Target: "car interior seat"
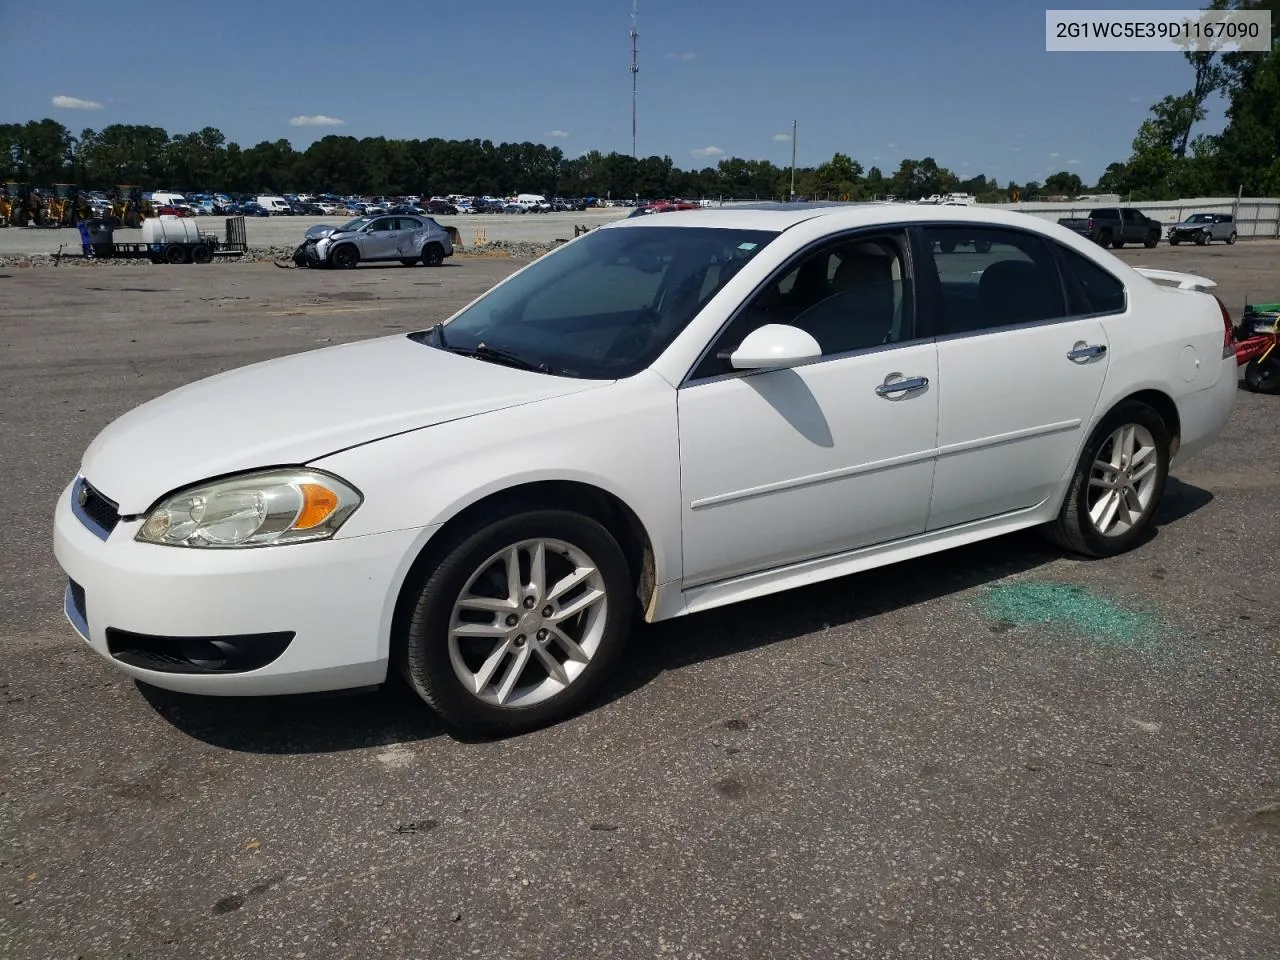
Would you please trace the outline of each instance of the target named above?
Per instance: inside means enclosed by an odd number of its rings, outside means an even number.
[[[1003,260],[991,264],[983,271],[979,284],[978,295],[979,313],[978,322],[983,327],[995,327],[1024,322],[1032,322],[1049,318],[1054,315],[1052,288],[1038,265],[1026,260]]]

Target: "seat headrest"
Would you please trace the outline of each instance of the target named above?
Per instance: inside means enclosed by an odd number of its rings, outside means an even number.
[[[1004,260],[992,264],[983,271],[979,284],[978,298],[985,326],[996,326],[1047,319],[1051,316],[1053,305],[1046,277],[1036,263],[1020,260]]]

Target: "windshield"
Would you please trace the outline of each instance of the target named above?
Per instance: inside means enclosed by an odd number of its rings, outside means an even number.
[[[1207,214],[1195,214],[1190,217],[1187,222],[1195,223],[1206,222],[1211,222],[1211,216]]]
[[[343,225],[337,228],[334,232],[349,232],[357,230],[366,223],[370,222],[371,218],[367,217],[360,217],[350,221]]]
[[[598,229],[533,263],[455,317],[444,329],[448,349],[474,354],[478,345],[519,357],[530,365],[559,375],[590,379],[614,379],[633,375],[648,367],[727,281],[775,237],[777,232],[710,228],[657,226]],[[426,332],[414,338],[439,346]]]

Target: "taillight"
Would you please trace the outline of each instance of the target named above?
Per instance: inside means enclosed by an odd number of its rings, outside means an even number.
[[[1093,218],[1089,218],[1087,221],[1087,231],[1090,232],[1094,231],[1095,222]]]
[[[1227,307],[1221,298],[1215,296],[1219,306],[1224,327],[1224,336],[1222,358],[1234,357],[1236,341],[1233,323]]]

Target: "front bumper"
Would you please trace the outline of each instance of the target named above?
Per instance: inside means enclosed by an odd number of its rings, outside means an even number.
[[[218,550],[156,546],[133,540],[141,522],[121,520],[104,540],[81,521],[72,508],[73,484],[62,493],[55,510],[54,554],[71,581],[64,599],[68,619],[93,650],[130,676],[159,687],[190,693],[222,695],[270,695],[316,692],[374,685],[385,681],[392,613],[398,588],[425,534],[413,529],[343,539],[251,549]],[[225,637],[237,643],[250,640],[259,645],[292,633],[281,653],[273,647],[267,664],[235,672],[175,672],[170,668],[146,669],[136,655],[120,657],[123,635],[142,636],[152,647],[172,642],[175,654],[196,642]]]

